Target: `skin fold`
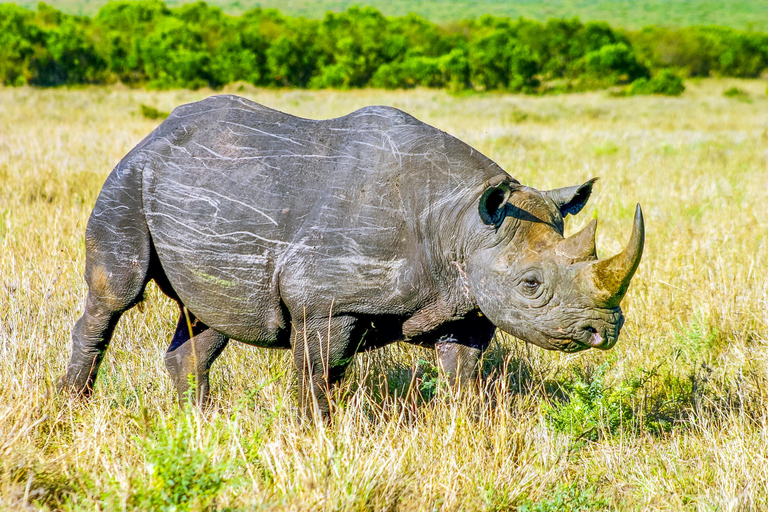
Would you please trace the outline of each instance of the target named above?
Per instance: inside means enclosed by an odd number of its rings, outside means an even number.
[[[73,351],[62,386],[81,394],[90,394],[102,359],[120,315],[138,302],[151,279],[180,306],[180,318],[164,360],[181,396],[187,392],[191,374],[198,386],[193,396],[202,403],[208,398],[208,370],[231,339],[261,347],[291,349],[299,376],[301,408],[329,415],[328,389],[341,378],[355,353],[402,341],[436,349],[440,365],[454,384],[469,383],[497,327],[547,349],[570,351],[614,346],[624,320],[619,304],[641,259],[644,227],[638,205],[632,238],[622,254],[598,261],[594,245],[595,223],[568,239],[563,237],[564,216],[579,213],[588,199],[595,181],[546,192],[523,186],[492,161],[463,142],[394,108],[370,106],[336,119],[316,121],[287,115],[235,96],[216,96],[178,108],[116,166],[104,184],[86,228],[86,306],[72,333]]]

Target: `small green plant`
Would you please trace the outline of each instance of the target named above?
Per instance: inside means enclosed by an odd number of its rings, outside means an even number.
[[[569,434],[577,438],[596,440],[601,437],[614,435],[620,430],[633,424],[634,418],[634,407],[631,398],[642,384],[639,380],[634,379],[614,387],[606,386],[603,379],[609,368],[609,363],[603,363],[588,375],[577,369],[575,380],[564,384],[563,389],[566,401],[545,406],[545,416],[556,431]]]
[[[749,93],[737,87],[732,87],[727,89],[722,93],[724,97],[735,99],[742,102],[751,103],[752,101],[749,95]]]
[[[674,341],[674,349],[676,357],[682,357],[687,363],[695,363],[703,359],[711,350],[715,348],[719,339],[719,334],[717,330],[708,326],[706,320],[697,315],[684,330],[675,334]]]
[[[129,504],[139,510],[171,511],[204,510],[211,506],[225,483],[224,473],[227,466],[214,462],[211,451],[197,445],[196,430],[201,425],[195,425],[195,417],[190,407],[176,416],[174,423],[154,426],[145,440],[139,441],[145,454],[147,478],[134,478],[132,482],[133,493],[129,498]]]
[[[737,87],[732,87],[722,92],[723,96],[732,98],[747,97],[749,96],[747,92]]]
[[[598,494],[593,487],[583,488],[579,488],[575,482],[569,484],[561,485],[555,490],[552,497],[534,504],[528,500],[522,503],[517,509],[518,512],[582,512],[603,510],[607,510],[609,506],[608,500]]]
[[[594,150],[596,156],[608,156],[613,155],[619,152],[620,148],[616,144],[611,141],[608,141],[604,143],[595,147]]]
[[[628,95],[650,95],[654,94],[672,96],[678,96],[685,91],[685,86],[682,79],[672,71],[666,69],[659,72],[657,75],[650,79],[643,77],[636,80],[630,85],[627,91]]]
[[[432,364],[430,362],[420,358],[417,364],[417,374],[419,369],[422,371],[418,386],[419,392],[424,399],[424,400],[429,401],[437,393],[440,383],[438,369]]]
[[[146,118],[153,120],[162,119],[166,119],[170,114],[167,112],[160,111],[156,108],[145,104],[140,105],[142,115]]]

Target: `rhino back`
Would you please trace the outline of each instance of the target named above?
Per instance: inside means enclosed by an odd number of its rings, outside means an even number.
[[[495,164],[459,141],[393,108],[369,107],[337,119],[314,121],[290,116],[237,97],[219,96],[178,108],[143,144],[143,211],[163,269],[179,297],[201,320],[236,339],[262,345],[273,345],[287,325],[286,312],[327,314],[332,302],[334,313],[410,315],[435,293],[430,259],[441,223],[441,213],[475,191],[486,178],[503,172]]]

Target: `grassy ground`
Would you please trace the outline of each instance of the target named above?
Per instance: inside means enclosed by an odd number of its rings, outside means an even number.
[[[239,93],[278,109],[313,118],[337,116],[367,104],[392,104],[460,137],[488,155],[523,182],[541,188],[569,185],[600,175],[591,204],[567,226],[572,233],[594,216],[600,217],[598,244],[601,255],[616,253],[628,239],[634,203],[642,203],[648,224],[645,256],[624,304],[627,323],[614,350],[570,355],[547,352],[500,335],[487,353],[477,393],[455,397],[438,382],[432,352],[398,346],[358,357],[337,398],[341,408],[333,425],[312,427],[298,423],[289,354],[231,344],[211,375],[215,408],[205,414],[178,407],[161,358],[174,329],[175,306],[150,288],[147,301],[124,316],[104,363],[95,395],[87,405],[50,392],[53,382],[64,370],[69,354],[69,332],[83,305],[84,225],[104,178],[120,158],[159,122],[142,116],[142,103],[163,110],[207,96],[211,91],[150,92],[117,88],[70,90],[0,89],[0,509],[105,510],[191,509],[290,510],[761,510],[768,508],[768,158],[768,103],[764,82],[706,81],[690,84],[681,98],[644,97],[616,98],[600,93],[535,98],[498,94],[452,97],[441,91],[270,91],[246,89]],[[746,93],[728,98],[721,93],[734,85]]]
[[[524,17],[544,21],[550,18],[567,18],[578,17],[585,21],[592,20],[607,21],[613,26],[636,29],[649,25],[677,27],[696,25],[722,25],[742,29],[768,31],[768,0],[641,0],[637,1],[617,0],[520,0],[513,2],[503,2],[495,0],[370,0],[208,0],[209,4],[220,6],[226,13],[238,15],[254,7],[277,8],[287,15],[321,19],[327,11],[341,11],[355,5],[371,5],[389,16],[402,16],[414,12],[434,22],[441,23],[476,18],[484,14],[490,14],[495,16]],[[94,15],[109,0],[51,0],[48,3],[68,13]],[[38,0],[16,0],[17,4],[33,9],[37,7]],[[171,8],[197,0],[165,0]]]

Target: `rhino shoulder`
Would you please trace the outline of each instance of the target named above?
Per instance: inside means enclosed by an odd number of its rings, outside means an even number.
[[[394,107],[382,105],[371,105],[359,109],[341,118],[349,120],[353,124],[359,123],[367,125],[371,124],[383,127],[389,127],[405,125],[424,127],[430,126],[407,113]]]
[[[275,110],[240,96],[228,94],[209,96],[202,100],[181,105],[175,108],[169,116],[168,120],[179,119],[209,115],[213,115],[230,110],[254,113],[269,113],[286,115]]]

